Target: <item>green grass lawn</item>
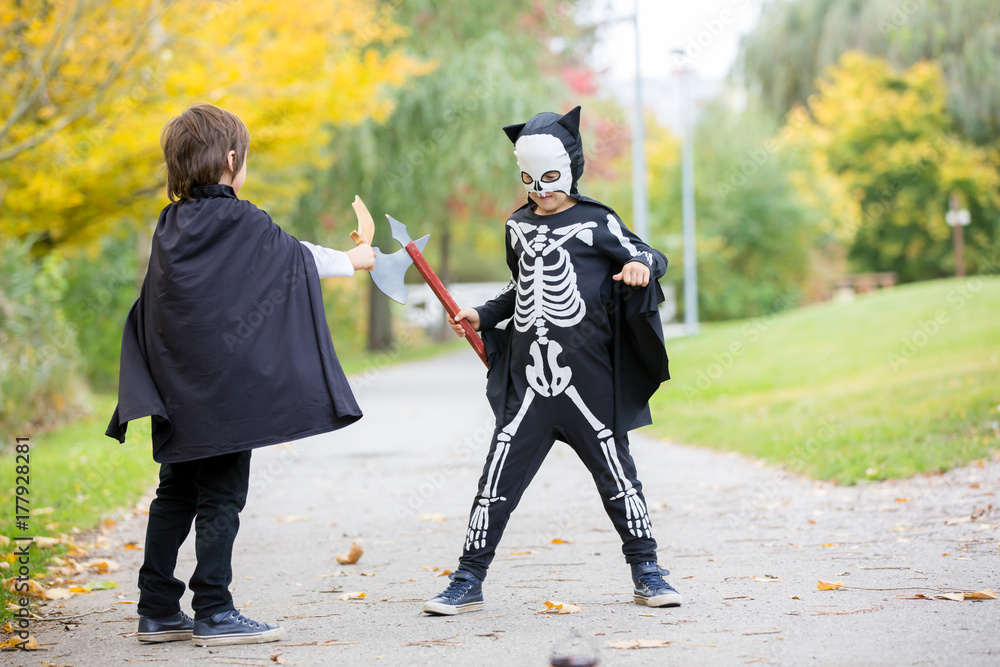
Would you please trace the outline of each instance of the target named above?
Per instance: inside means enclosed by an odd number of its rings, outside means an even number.
[[[851,303],[824,303],[763,318],[705,326],[699,336],[668,341],[672,380],[663,385],[652,401],[653,434],[679,442],[741,452],[816,478],[845,484],[943,470],[989,456],[1000,449],[1000,277],[971,277],[913,284],[859,297]]]

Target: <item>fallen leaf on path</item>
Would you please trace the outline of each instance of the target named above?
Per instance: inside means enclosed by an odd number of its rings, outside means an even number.
[[[817,589],[822,591],[839,589],[842,588],[846,588],[842,581],[832,582],[822,580],[818,579]]]
[[[123,548],[125,550],[143,550],[144,547],[134,542],[130,542],[125,544]]]
[[[545,601],[544,604],[546,608],[537,612],[541,614],[545,613],[552,614],[570,614],[580,612],[581,608],[572,604],[555,601]]]
[[[447,519],[447,515],[438,513],[423,513],[418,516],[418,521],[424,521],[445,522]]]
[[[950,594],[944,594],[936,595],[934,599],[944,599],[954,601],[963,601],[965,598],[963,593],[952,593]]]
[[[7,650],[15,649],[20,650],[24,649],[31,650],[38,650],[40,647],[33,635],[29,635],[28,639],[24,640],[18,637],[12,637],[6,641],[0,643],[0,648]]]
[[[449,575],[453,572],[450,570],[447,569],[443,570],[438,574],[436,576],[440,577]]]
[[[125,600],[119,600],[121,601],[117,601],[113,604],[137,604],[137,601]]]
[[[900,503],[908,502],[911,501],[907,498],[897,498],[896,497],[895,502]]]
[[[292,516],[276,517],[275,521],[279,523],[291,523],[311,521],[313,518],[312,516],[304,515],[290,515]]]
[[[975,592],[968,592],[964,593],[965,599],[998,599],[998,595],[993,591],[989,589],[983,591]]]
[[[88,591],[107,590],[114,589],[119,587],[116,582],[110,581],[103,581],[101,582],[89,582],[84,586]]]
[[[73,595],[69,589],[56,587],[46,590],[45,595],[45,599],[50,600],[61,600],[70,598]]]
[[[348,592],[350,593],[345,593],[339,596],[339,599],[344,601],[355,600],[361,600],[365,598],[367,594],[364,592]]]
[[[610,648],[621,649],[632,649],[657,648],[669,646],[672,642],[665,640],[641,639],[637,640],[608,641],[607,644]]]
[[[81,564],[81,567],[93,570],[98,574],[103,574],[120,570],[120,565],[112,561],[104,559],[100,559],[98,560],[94,560]]]
[[[283,658],[281,654],[276,653],[271,655],[270,658],[271,661],[280,664],[285,664],[285,660]]]
[[[528,555],[538,553],[537,551],[529,550],[528,551],[512,552],[511,551],[510,555]]]
[[[328,578],[348,576],[347,573],[342,570],[339,570],[333,573],[329,574],[314,575],[319,578]]]
[[[560,538],[554,538],[551,542],[551,544],[572,544],[572,542],[571,541],[567,541]]]
[[[771,575],[765,575],[763,578],[759,577],[753,577],[753,581],[766,582],[781,582],[784,581]]]
[[[336,560],[341,564],[354,564],[359,560],[363,553],[363,549],[357,543],[353,543],[349,553],[337,555]]]

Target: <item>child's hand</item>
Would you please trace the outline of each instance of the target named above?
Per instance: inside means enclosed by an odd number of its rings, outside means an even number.
[[[621,281],[628,285],[635,286],[644,286],[648,285],[650,276],[650,268],[643,263],[638,261],[632,261],[625,264],[622,271],[611,277],[616,281]]]
[[[467,320],[474,330],[478,331],[481,323],[480,317],[477,311],[473,308],[461,308],[455,317],[448,316],[448,322],[459,337],[465,337],[465,332],[459,321]]]
[[[355,271],[360,270],[370,271],[374,267],[375,259],[374,252],[369,244],[361,244],[350,250],[345,251],[349,258]]]

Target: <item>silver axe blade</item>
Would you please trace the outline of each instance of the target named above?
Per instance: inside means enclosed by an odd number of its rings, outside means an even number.
[[[413,260],[405,248],[411,241],[404,225],[389,216],[389,220],[393,238],[401,244],[403,248],[391,254],[385,254],[377,247],[373,247],[376,257],[374,266],[370,274],[376,286],[388,297],[401,304],[405,304],[408,297],[408,289],[404,282],[404,277],[407,270],[412,264]],[[422,252],[429,239],[429,234],[413,242],[416,247]]]

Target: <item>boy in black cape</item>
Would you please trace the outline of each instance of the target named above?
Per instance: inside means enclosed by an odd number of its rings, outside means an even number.
[[[298,241],[276,225],[264,211],[236,196],[245,180],[249,133],[238,117],[209,104],[192,106],[166,125],[161,136],[171,202],[161,213],[153,238],[148,271],[140,295],[127,317],[122,342],[118,404],[106,433],[124,443],[128,421],[151,416],[153,456],[161,465],[159,486],[150,507],[143,563],[139,573],[139,642],[190,640],[205,646],[276,641],[286,634],[282,627],[249,619],[236,612],[228,587],[232,580],[232,550],[248,488],[251,449],[343,428],[362,417],[334,351],[323,307],[319,278],[352,275],[356,269],[371,270],[374,254],[367,244],[344,253]],[[193,620],[179,608],[185,585],[173,576],[178,552],[194,521],[197,564],[191,579]]]
[[[667,259],[628,230],[610,207],[579,194],[576,187],[585,165],[579,128],[580,106],[565,115],[539,113],[528,122],[503,128],[513,145],[529,201],[506,221],[506,258],[513,280],[496,298],[477,308],[463,308],[450,322],[458,335],[465,335],[457,322],[463,319],[482,332],[490,359],[487,393],[498,422],[471,513],[462,556],[449,588],[423,605],[424,612],[447,616],[483,608],[482,584],[510,514],[556,439],[565,441],[576,451],[594,478],[606,510],[620,536],[626,562],[631,566],[635,603],[656,607],[681,605],[682,596],[663,579],[645,501],[629,450],[627,431],[651,423],[648,399],[669,375],[657,305],[664,300],[657,280],[665,274]],[[505,330],[496,326],[510,318]]]

